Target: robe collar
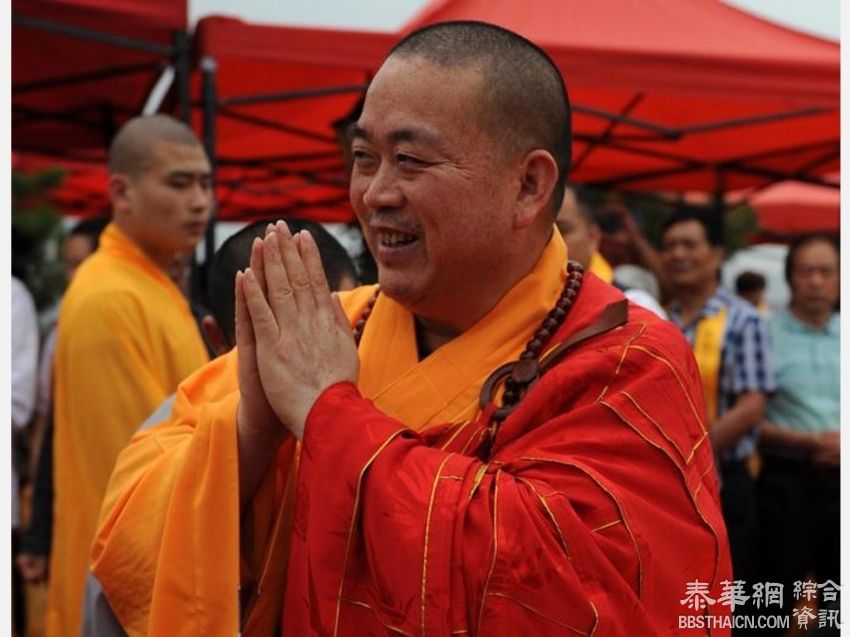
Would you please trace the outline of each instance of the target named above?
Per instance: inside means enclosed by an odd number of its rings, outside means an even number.
[[[368,320],[360,344],[361,369],[358,385],[364,396],[371,399],[380,410],[415,430],[436,424],[465,422],[474,417],[478,409],[478,396],[483,382],[495,368],[518,357],[527,342],[555,304],[566,281],[567,249],[559,233],[554,231],[534,268],[510,289],[491,311],[470,328],[420,361],[418,357],[413,314],[387,295],[380,295]],[[360,289],[342,299],[348,313],[355,322],[373,291],[373,287]]]
[[[106,227],[100,236],[98,251],[120,260],[131,264],[164,287],[173,298],[174,302],[188,310],[189,306],[188,301],[183,293],[170,277],[128,236],[112,221]]]

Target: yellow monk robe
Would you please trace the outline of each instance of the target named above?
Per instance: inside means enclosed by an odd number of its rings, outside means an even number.
[[[93,568],[118,619],[131,636],[234,635],[238,631],[240,595],[247,609],[242,635],[272,635],[280,620],[291,527],[296,448],[293,438],[281,445],[277,465],[270,468],[252,503],[252,514],[244,519],[241,531],[252,550],[240,556],[237,448],[235,426],[238,399],[235,351],[208,364],[180,385],[170,420],[136,435],[119,457],[105,498],[98,533],[92,550]],[[384,294],[380,296],[368,321],[359,348],[361,365],[358,387],[379,409],[417,431],[434,424],[467,421],[478,410],[478,395],[485,378],[499,365],[517,358],[525,344],[557,300],[566,280],[566,247],[556,231],[533,271],[514,286],[488,315],[467,331],[419,362],[412,314]],[[340,295],[351,322],[359,318],[375,288],[365,287]]]
[[[605,282],[610,284],[613,280],[613,269],[604,257],[596,250],[592,255],[587,269]]]
[[[116,458],[141,422],[189,375],[208,361],[208,355],[185,297],[171,280],[113,223],[102,234],[98,251],[81,266],[63,300],[60,311],[55,366],[55,503],[47,620],[48,636],[61,637],[79,634],[81,604],[91,544],[103,495]]]

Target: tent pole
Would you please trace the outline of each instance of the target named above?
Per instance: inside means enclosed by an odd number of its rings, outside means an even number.
[[[361,93],[366,91],[368,84],[358,84],[296,90],[266,94],[258,94],[220,99],[220,106],[238,106],[251,105],[269,102],[278,102],[312,98],[350,93]]]
[[[143,40],[121,36],[91,29],[64,24],[42,19],[12,13],[12,24],[76,38],[90,40],[115,46],[129,48],[162,55],[171,55],[171,46]]]
[[[185,31],[180,30],[174,32],[172,61],[175,71],[175,90],[179,119],[191,126],[190,66],[190,45],[189,34]]]
[[[213,195],[210,218],[205,235],[204,268],[208,268],[215,250],[215,227],[217,215],[215,194],[216,154],[216,130],[215,125],[217,106],[217,92],[216,81],[217,65],[215,59],[209,56],[204,56],[200,62],[202,85],[203,131],[203,141],[211,166],[211,187]]]

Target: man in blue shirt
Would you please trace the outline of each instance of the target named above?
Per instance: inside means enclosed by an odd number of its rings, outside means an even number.
[[[839,299],[839,249],[835,242],[824,236],[804,236],[791,245],[786,261],[785,274],[791,290],[790,308],[771,321],[771,330],[776,356],[777,391],[769,400],[761,430],[760,444],[763,462],[758,482],[761,580],[784,583],[785,611],[789,611],[793,601],[793,583],[813,576],[818,583],[840,581],[840,451],[839,438],[840,414],[840,320],[835,308]]]
[[[665,287],[672,299],[667,312],[692,345],[702,378],[707,411],[708,434],[715,450],[721,481],[721,500],[730,543],[735,579],[752,583],[757,525],[757,508],[754,482],[748,464],[755,449],[755,430],[762,418],[767,396],[775,387],[770,341],[766,324],[754,307],[719,286],[718,275],[723,259],[721,228],[699,210],[682,209],[673,213],[665,222],[662,235],[661,258],[665,276]]]

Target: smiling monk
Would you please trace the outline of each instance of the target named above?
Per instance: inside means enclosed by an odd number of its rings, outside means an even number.
[[[542,50],[515,34],[480,22],[438,24],[410,34],[392,50],[368,89],[361,117],[352,130],[351,201],[379,268],[379,284],[331,298],[312,237],[277,224],[254,246],[251,268],[236,277],[238,351],[205,367],[182,385],[170,420],[136,437],[117,462],[93,552],[94,569],[118,618],[130,635],[163,635],[363,635],[677,635],[689,583],[697,581],[714,600],[731,573],[696,365],[687,345],[674,326],[627,302],[619,292],[567,260],[566,248],[554,226],[570,161],[569,105],[559,72]]]

